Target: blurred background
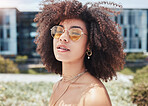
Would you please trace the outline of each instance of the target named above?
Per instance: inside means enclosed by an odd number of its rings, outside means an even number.
[[[0,106],[22,105],[35,106],[47,106],[52,90],[52,85],[61,78],[60,76],[54,74],[47,71],[42,64],[40,57],[36,52],[36,45],[34,44],[35,36],[37,35],[36,31],[37,29],[36,24],[33,20],[36,14],[39,12],[40,4],[41,0],[0,0]],[[116,79],[107,83],[104,83],[109,93],[113,106],[148,106],[148,1],[146,0],[134,1],[136,0],[119,0],[121,1],[113,0],[107,0],[112,1],[122,5],[123,6],[123,10],[121,14],[112,18],[121,26],[121,30],[124,41],[124,50],[127,54],[125,61],[126,61],[125,68],[116,73],[120,76]],[[86,1],[78,0],[84,3],[91,0],[84,0]],[[95,2],[99,0],[93,0]]]

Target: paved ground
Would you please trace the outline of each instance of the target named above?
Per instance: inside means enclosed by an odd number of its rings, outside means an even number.
[[[61,77],[57,75],[38,75],[24,74],[0,74],[0,81],[9,82],[7,81],[12,81],[25,82],[29,83],[30,82],[37,82],[41,81],[52,82],[56,82],[61,79]]]
[[[29,83],[30,82],[37,82],[41,81],[52,82],[54,83],[61,79],[61,78],[63,78],[58,75],[52,75],[54,74],[50,75],[49,74],[47,75],[38,75],[24,74],[0,74],[0,81],[9,82],[7,81],[12,81],[25,82]],[[131,82],[130,79],[133,79],[133,76],[129,75],[125,75],[118,73],[117,72],[117,77],[118,75],[117,80],[118,80],[126,82],[126,83]],[[115,80],[115,79],[116,78],[112,79]]]

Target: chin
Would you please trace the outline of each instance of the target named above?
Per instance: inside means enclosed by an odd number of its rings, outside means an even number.
[[[56,58],[57,60],[63,62],[68,62],[72,60],[66,56],[58,56],[57,54]]]
[[[56,60],[63,62],[73,62],[77,60],[76,58],[71,58],[68,56],[56,56]]]
[[[72,62],[72,61],[68,59],[64,59],[56,58],[58,61],[65,62]]]

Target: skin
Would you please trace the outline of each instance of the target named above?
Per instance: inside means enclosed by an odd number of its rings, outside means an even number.
[[[71,82],[67,82],[63,80],[62,80],[54,84],[53,89],[53,94],[52,94],[49,102],[49,106],[53,106],[54,103],[58,100],[57,103],[56,102],[55,106],[100,106],[111,106],[111,102],[106,89],[102,82],[94,77],[88,72],[86,72],[86,73],[79,77],[80,78],[74,79],[76,81],[70,85],[66,92],[64,94],[59,100],[58,99],[60,96],[65,90],[69,84]],[[58,61],[62,61],[62,74],[63,78],[67,80],[78,74],[82,72],[84,72],[85,68],[84,62],[84,58],[86,51],[87,48],[89,48],[89,46],[87,43],[87,35],[82,35],[80,39],[77,41],[73,41],[69,38],[68,31],[65,31],[61,36],[59,39],[53,39],[53,44],[54,54],[56,58]],[[64,29],[68,30],[73,26],[77,26],[81,27],[83,32],[87,34],[87,32],[85,24],[82,20],[78,19],[67,19],[59,23],[64,26]],[[57,46],[62,44],[66,46],[66,47],[70,49],[70,51],[66,52],[60,52],[57,50]]]

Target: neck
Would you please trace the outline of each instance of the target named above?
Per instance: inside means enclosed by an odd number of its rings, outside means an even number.
[[[65,80],[67,80],[71,79],[71,78],[76,76],[81,73],[85,71],[85,66],[83,62],[84,61],[77,61],[75,62],[62,62],[62,75]]]

